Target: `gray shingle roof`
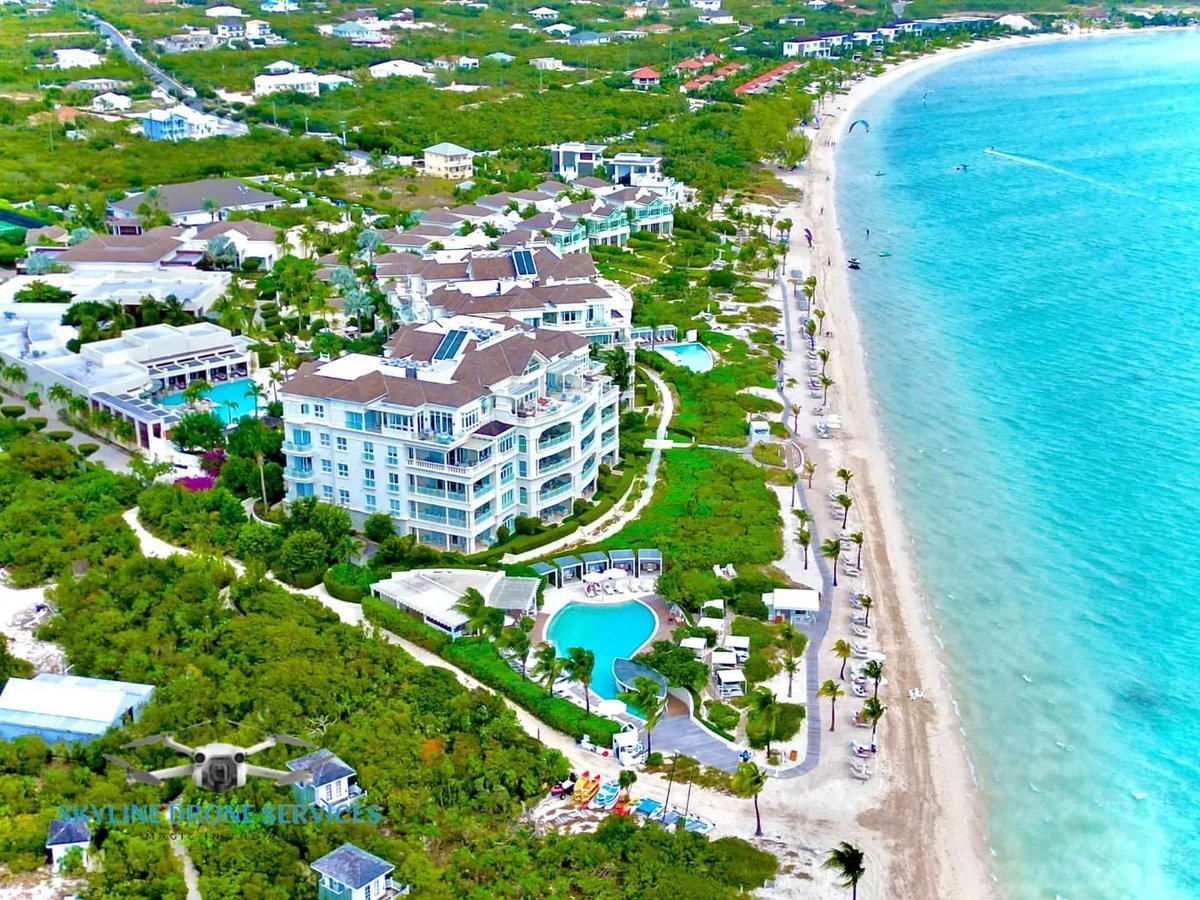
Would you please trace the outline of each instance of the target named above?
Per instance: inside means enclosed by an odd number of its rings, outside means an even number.
[[[221,210],[233,209],[264,204],[283,204],[280,197],[249,185],[237,178],[211,178],[202,180],[178,184],[164,185],[158,189],[157,205],[172,216],[202,212],[206,198],[215,200]],[[141,192],[114,203],[114,208],[133,214],[142,203],[147,201],[145,194]]]
[[[84,819],[63,818],[51,821],[45,846],[49,847],[70,844],[89,842],[91,838],[90,827]]]
[[[315,871],[353,889],[359,889],[394,870],[395,866],[349,843],[345,843],[328,854],[312,863],[311,868]]]
[[[357,772],[337,756],[327,749],[322,748],[313,752],[286,762],[287,769],[293,772],[308,769],[312,775],[311,784],[315,789],[342,779],[354,776]]]

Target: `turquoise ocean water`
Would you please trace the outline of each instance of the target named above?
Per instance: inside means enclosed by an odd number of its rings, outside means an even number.
[[[940,637],[947,649],[965,734],[986,806],[993,869],[1007,895],[1016,898],[1197,898],[1200,890],[1200,719],[1195,708],[1200,667],[1200,194],[1200,33],[1157,33],[998,50],[921,72],[882,91],[858,111],[872,126],[848,136],[838,121],[839,211],[849,253],[864,263],[852,276],[877,396],[904,508]]]

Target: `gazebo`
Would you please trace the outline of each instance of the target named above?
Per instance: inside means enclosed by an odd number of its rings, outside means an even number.
[[[545,563],[534,563],[531,568],[542,578],[548,583],[555,587],[561,587],[561,571],[555,566]]]
[[[590,551],[582,554],[584,574],[605,572],[610,566],[610,560],[606,553],[595,551]]]
[[[636,570],[635,559],[633,551],[625,549],[610,550],[608,555],[613,568],[618,568],[626,572],[628,575],[633,576],[637,574]]]
[[[656,576],[662,572],[662,553],[656,549],[639,549],[636,551],[637,571],[637,577]]]
[[[552,560],[553,565],[557,567],[560,572],[560,587],[580,580],[583,573],[583,564],[581,560],[574,556],[569,555]]]

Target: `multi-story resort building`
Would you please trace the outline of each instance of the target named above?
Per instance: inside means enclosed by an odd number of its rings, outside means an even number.
[[[517,515],[554,521],[570,513],[575,501],[594,494],[599,466],[618,461],[619,389],[590,356],[588,340],[577,334],[545,327],[535,329],[511,319],[456,315],[400,329],[390,340],[384,358],[353,354],[329,361],[304,364],[282,388],[288,462],[285,472],[288,500],[311,496],[346,507],[357,522],[378,511],[392,516],[400,533],[414,534],[422,543],[470,553],[491,544],[500,525],[511,527]]]
[[[626,289],[600,277],[589,253],[560,254],[551,248],[518,249],[441,252],[430,258],[404,252],[382,254],[375,259],[376,279],[388,296],[399,321],[420,324],[453,315],[465,315],[514,319],[531,327],[574,332],[598,344],[629,344],[632,321],[632,297]]]

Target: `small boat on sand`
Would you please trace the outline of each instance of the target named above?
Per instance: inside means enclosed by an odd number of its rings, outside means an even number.
[[[610,780],[600,785],[597,791],[588,804],[590,809],[599,810],[610,810],[615,803],[620,792],[619,783],[615,780]]]
[[[573,798],[575,802],[582,806],[587,804],[599,789],[600,783],[599,775],[593,775],[586,771],[579,779],[573,791]]]

